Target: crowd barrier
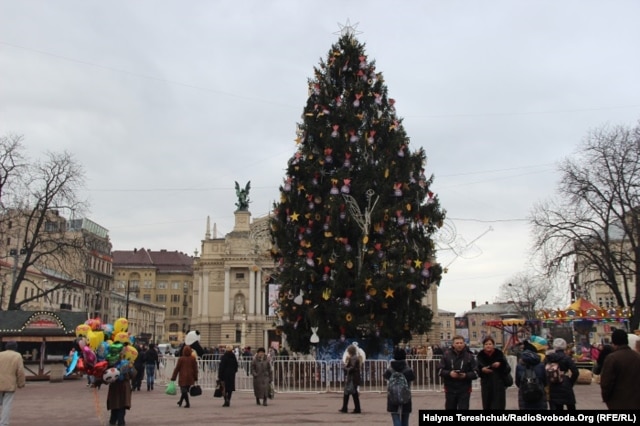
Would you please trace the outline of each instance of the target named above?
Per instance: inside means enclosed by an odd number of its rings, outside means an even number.
[[[274,386],[277,393],[301,393],[342,392],[344,384],[344,373],[341,360],[322,361],[308,360],[289,360],[272,360]],[[407,363],[414,371],[416,378],[411,384],[412,392],[443,391],[443,380],[438,374],[439,359],[407,359]],[[361,374],[362,382],[358,391],[363,392],[386,392],[386,382],[384,374],[389,365],[389,360],[365,360]],[[219,359],[198,359],[199,373],[198,384],[205,390],[213,391],[216,384],[219,365]],[[253,391],[253,380],[250,369],[251,361],[240,359],[235,386],[237,391]],[[155,381],[165,385],[170,379],[178,358],[172,357],[165,357],[162,362],[160,370]],[[479,380],[473,380],[473,389],[479,389]],[[515,371],[515,358],[509,361]]]

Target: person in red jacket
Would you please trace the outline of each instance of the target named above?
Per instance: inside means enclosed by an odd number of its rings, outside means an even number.
[[[185,345],[182,350],[182,354],[179,358],[177,362],[171,377],[171,381],[175,381],[178,377],[178,385],[180,386],[181,396],[177,404],[178,406],[182,407],[183,400],[185,403],[185,408],[190,408],[189,393],[189,389],[198,381],[198,367],[196,358],[192,355],[193,351],[191,347]]]

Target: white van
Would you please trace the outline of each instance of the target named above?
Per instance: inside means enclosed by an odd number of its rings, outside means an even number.
[[[161,356],[173,355],[173,349],[170,343],[161,343],[157,345],[157,346],[160,357]]]

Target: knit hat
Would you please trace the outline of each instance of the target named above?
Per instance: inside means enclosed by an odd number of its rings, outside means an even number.
[[[567,346],[567,342],[564,339],[560,338],[556,338],[553,342],[553,349],[556,350],[565,350]]]
[[[628,345],[628,336],[626,331],[619,329],[617,329],[613,331],[611,338],[611,342],[616,345]]]
[[[394,352],[393,358],[396,360],[406,360],[406,351],[402,349],[395,349]]]

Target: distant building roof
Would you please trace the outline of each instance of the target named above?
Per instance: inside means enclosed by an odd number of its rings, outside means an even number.
[[[160,272],[192,273],[194,260],[193,257],[177,251],[171,251],[163,250],[155,251],[142,248],[128,251],[113,251],[113,264],[114,268],[122,267],[143,268],[153,268]]]
[[[469,311],[466,312],[465,315],[472,314],[518,314],[519,312],[517,307],[513,303],[503,302],[496,303],[487,303],[479,305]]]

